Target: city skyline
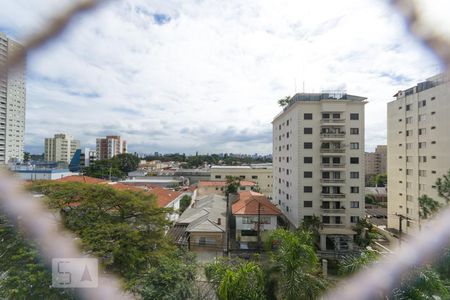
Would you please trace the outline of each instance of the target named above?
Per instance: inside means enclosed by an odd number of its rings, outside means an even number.
[[[372,151],[376,145],[386,143],[386,106],[395,92],[409,87],[440,71],[434,58],[407,34],[399,19],[386,4],[351,1],[344,3],[299,3],[287,1],[284,6],[255,2],[246,4],[205,2],[201,3],[143,3],[137,0],[110,3],[89,18],[79,18],[60,39],[29,56],[28,66],[26,150],[33,153],[43,153],[42,138],[57,129],[79,138],[85,146],[94,147],[96,137],[120,133],[129,143],[131,152],[215,152],[270,153],[272,133],[270,123],[280,108],[277,104],[278,99],[295,92],[337,89],[368,96],[366,131],[366,151]],[[58,2],[57,6],[41,5],[25,10],[26,1],[15,1],[5,5],[0,13],[0,30],[20,42],[59,8],[64,7],[69,1]]]

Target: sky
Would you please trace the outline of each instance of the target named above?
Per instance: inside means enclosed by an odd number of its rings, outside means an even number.
[[[297,0],[195,1],[118,0],[109,2],[93,12],[77,17],[60,37],[29,55],[27,63],[27,101],[25,149],[33,153],[43,153],[44,138],[60,132],[68,133],[81,141],[82,146],[94,147],[96,138],[109,134],[120,135],[127,140],[130,152],[149,153],[157,152],[204,153],[218,153],[223,152],[268,154],[272,152],[272,120],[281,110],[277,103],[278,99],[296,92],[319,92],[323,90],[344,90],[348,93],[367,97],[366,114],[366,151],[372,151],[376,145],[386,143],[386,105],[397,91],[408,88],[441,71],[441,67],[433,55],[409,34],[400,16],[383,0],[301,1]],[[68,0],[3,0],[0,12],[0,31],[19,41],[24,41],[72,1]],[[449,4],[442,0],[433,7],[424,7],[424,11],[439,28],[446,19],[442,12],[450,11]]]

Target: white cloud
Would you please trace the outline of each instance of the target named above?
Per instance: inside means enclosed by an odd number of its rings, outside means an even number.
[[[377,144],[386,142],[386,104],[397,90],[406,88],[439,71],[433,57],[407,34],[401,21],[391,8],[378,1],[347,0],[343,1],[158,1],[129,0],[114,2],[86,16],[80,17],[60,39],[30,56],[29,65],[27,127],[27,146],[41,146],[45,137],[63,130],[81,139],[84,144],[93,144],[97,135],[109,133],[119,133],[128,140],[131,149],[141,152],[166,151],[271,153],[271,120],[279,111],[275,100],[294,92],[295,82],[299,92],[304,84],[307,91],[345,87],[349,93],[369,97],[369,103],[366,107],[366,148],[371,149]],[[21,37],[39,28],[56,9],[49,9],[56,1],[47,0],[29,7],[26,0],[7,0],[0,13],[0,28]],[[167,15],[169,21],[159,25],[153,14]]]

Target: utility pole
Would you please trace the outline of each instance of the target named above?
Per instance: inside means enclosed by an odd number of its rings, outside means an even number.
[[[261,222],[261,211],[260,213],[261,208],[261,204],[258,200],[258,217],[257,230],[257,234],[258,252],[261,252],[261,234],[260,230]]]

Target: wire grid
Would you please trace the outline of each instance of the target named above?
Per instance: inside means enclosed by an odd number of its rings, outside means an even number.
[[[392,254],[385,256],[372,267],[357,274],[328,292],[324,299],[376,299],[382,294],[388,294],[400,281],[402,276],[414,267],[430,261],[433,257],[437,257],[444,246],[448,243],[450,236],[450,209],[446,209],[430,223],[432,230],[423,230],[412,239],[406,242]],[[53,257],[86,257],[81,252],[73,236],[61,229],[54,217],[41,203],[21,190],[21,183],[6,172],[0,171],[0,206],[11,220],[20,220],[21,227],[28,238],[34,240],[38,245],[41,255],[49,265]],[[81,0],[54,18],[42,30],[31,37],[24,43],[23,47],[14,52],[8,59],[7,63],[0,66],[0,74],[5,73],[25,60],[27,54],[61,35],[75,16],[83,14],[96,8],[107,0]],[[390,0],[392,7],[396,9],[405,20],[412,35],[420,41],[434,53],[439,61],[448,69],[450,68],[450,41],[439,34],[424,21],[415,2],[411,0]],[[134,297],[124,291],[119,279],[111,275],[106,275],[99,272],[99,289],[79,289],[79,295],[85,299],[131,299]]]

